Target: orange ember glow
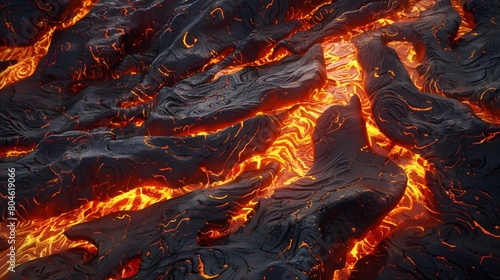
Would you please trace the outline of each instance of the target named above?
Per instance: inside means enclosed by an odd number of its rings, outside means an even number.
[[[67,28],[75,24],[89,12],[97,0],[83,0],[80,6],[76,8],[74,17],[63,22],[56,26],[49,27],[45,34],[42,34],[34,45],[23,47],[0,47],[0,61],[18,61],[15,64],[10,66],[7,70],[0,72],[0,89],[10,84],[28,77],[33,74],[39,62],[46,54],[51,43],[52,36],[55,30],[59,30]]]
[[[26,155],[32,152],[35,148],[35,146],[31,146],[33,147],[17,147],[9,149],[0,149],[0,158],[17,157]]]
[[[410,218],[425,217],[428,211],[423,194],[426,187],[425,180],[425,173],[431,171],[430,165],[417,155],[406,149],[393,143],[379,131],[373,119],[363,90],[361,68],[356,60],[355,47],[350,41],[356,34],[398,21],[415,19],[419,13],[432,5],[434,1],[424,0],[417,3],[412,3],[408,9],[389,18],[379,20],[365,27],[353,30],[346,36],[322,43],[327,70],[327,81],[324,87],[315,91],[310,99],[292,107],[280,108],[276,111],[290,110],[290,116],[285,120],[281,135],[265,153],[253,156],[232,170],[226,180],[219,182],[212,182],[203,186],[188,186],[175,190],[169,189],[164,186],[143,186],[105,201],[92,201],[72,211],[50,219],[25,221],[18,224],[17,232],[18,264],[23,263],[33,259],[43,257],[68,248],[82,246],[95,251],[94,246],[85,241],[70,241],[64,237],[63,231],[71,226],[100,217],[117,211],[142,209],[159,201],[164,201],[202,187],[217,187],[232,180],[250,168],[258,168],[268,163],[276,161],[281,164],[281,170],[270,187],[262,192],[260,197],[271,195],[275,188],[289,184],[306,174],[312,163],[313,157],[312,134],[317,118],[330,106],[336,104],[346,104],[351,96],[358,95],[363,102],[363,111],[371,147],[378,153],[386,155],[404,169],[408,178],[408,185],[404,196],[397,206],[374,228],[363,239],[354,241],[351,249],[347,256],[345,268],[335,272],[334,279],[346,279],[354,267],[355,262],[373,251],[379,242],[385,237],[398,225]],[[0,60],[15,60],[19,62],[0,74],[0,88],[31,75],[40,60],[47,52],[54,30],[68,27],[74,24],[87,13],[96,1],[86,0],[79,9],[78,16],[50,29],[34,45],[29,47],[0,49]],[[416,52],[410,44],[404,42],[390,43],[398,53],[416,86],[421,89],[423,82],[416,72],[418,61]],[[253,199],[232,217],[232,226],[224,232],[211,231],[207,233],[210,237],[219,237],[233,231],[244,224],[257,202]],[[279,60],[288,55],[288,51],[277,55],[272,49],[252,65],[260,65]],[[140,264],[140,259],[133,259],[127,263],[120,275],[124,278],[134,274]],[[1,152],[0,157],[11,157],[24,155],[32,151],[34,147]],[[184,46],[191,49],[198,40],[186,32],[184,36]],[[2,258],[0,278],[5,279],[7,270],[7,263]],[[242,66],[222,70],[217,76],[240,71]],[[199,259],[201,276],[209,279],[217,276],[204,274],[203,262]],[[460,28],[459,34],[463,34],[472,28],[465,22]],[[219,54],[214,54],[214,59],[207,64],[210,66],[220,61]],[[224,17],[223,11],[215,9],[211,15]],[[134,120],[134,125],[141,126],[144,120]],[[4,224],[0,224],[0,232],[6,232]],[[198,134],[208,134],[212,131],[205,131]],[[116,127],[124,127],[120,122]]]

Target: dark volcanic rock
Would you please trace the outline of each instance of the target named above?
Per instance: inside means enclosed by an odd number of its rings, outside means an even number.
[[[33,76],[0,88],[0,149],[3,153],[14,148],[35,147],[31,154],[0,158],[0,181],[7,182],[4,169],[16,167],[16,215],[20,220],[51,217],[75,209],[90,200],[104,200],[145,184],[177,189],[191,183],[202,186],[227,177],[241,161],[264,152],[286,132],[282,127],[295,105],[310,98],[329,79],[320,42],[350,38],[353,28],[362,34],[354,38],[374,121],[392,143],[402,145],[432,165],[426,174],[426,218],[411,218],[394,228],[372,253],[358,261],[350,277],[354,279],[435,279],[500,279],[500,126],[480,120],[464,102],[474,103],[495,115],[499,113],[499,1],[468,0],[461,3],[474,22],[474,30],[460,38],[455,38],[461,19],[448,0],[440,0],[416,19],[361,33],[367,23],[393,14],[407,5],[409,1],[237,0],[101,0],[74,26],[56,29],[46,56],[40,61]],[[136,211],[119,211],[69,228],[65,234],[70,240],[87,240],[96,246],[96,251],[79,248],[61,251],[20,264],[12,279],[106,279],[119,276],[121,269],[140,259],[140,266],[132,279],[292,279],[332,279],[335,270],[343,268],[352,245],[374,227],[395,207],[405,191],[406,175],[395,163],[371,150],[358,98],[354,96],[347,106],[332,106],[318,118],[313,137],[314,161],[306,175],[290,184],[278,186],[271,195],[264,191],[283,171],[276,163],[265,164],[222,186],[194,191]],[[81,1],[24,1],[24,5],[12,1],[0,4],[0,47],[32,44],[49,29],[72,17]],[[425,81],[422,91],[416,88],[389,42],[410,41],[421,59],[418,71]],[[238,230],[230,220],[251,202],[255,210]],[[0,190],[3,222],[7,217],[6,187]],[[8,74],[9,67],[17,62],[11,57],[0,63],[1,75]],[[7,248],[6,239],[1,238],[0,250]]]
[[[321,47],[317,45],[309,50],[304,56],[294,55],[273,64],[260,67],[248,67],[234,74],[222,76],[212,82],[206,83],[203,78],[201,83],[197,81],[198,76],[204,77],[206,73],[202,72],[180,82],[172,88],[165,88],[160,91],[158,98],[159,105],[152,111],[147,120],[145,126],[150,135],[167,135],[183,133],[191,133],[225,126],[238,121],[258,112],[272,111],[277,105],[285,107],[307,99],[312,93],[323,85],[326,79],[326,71]]]
[[[427,189],[427,203],[430,207],[428,219],[409,220],[398,226],[392,234],[380,244],[375,252],[358,261],[351,277],[355,279],[372,278],[375,273],[379,279],[396,278],[484,279],[499,279],[500,250],[498,238],[500,234],[500,219],[498,215],[500,195],[500,127],[483,121],[474,115],[469,107],[455,100],[420,91],[414,86],[394,50],[384,44],[393,38],[384,29],[361,35],[356,40],[359,62],[363,68],[366,91],[372,103],[373,114],[381,130],[392,139],[420,154],[434,166],[426,173]],[[442,14],[437,13],[436,18],[442,18]],[[458,70],[455,79],[461,77]],[[437,20],[431,15],[428,20]]]
[[[18,216],[25,219],[55,216],[77,207],[91,200],[104,200],[124,192],[147,184],[164,186],[168,188],[177,188],[194,183],[206,183],[224,179],[226,174],[239,163],[253,155],[265,151],[279,134],[282,115],[260,115],[242,122],[216,133],[204,136],[186,137],[160,137],[139,136],[117,141],[110,132],[87,133],[74,131],[48,137],[38,145],[34,152],[14,162],[7,161],[0,164],[2,168],[16,168],[16,197],[18,205]],[[7,209],[3,208],[2,221],[7,218]],[[2,204],[7,205],[8,197],[0,197]],[[7,181],[3,174],[2,179]]]
[[[403,170],[385,157],[378,155],[368,148],[366,129],[361,114],[359,99],[353,98],[348,106],[332,106],[319,118],[314,134],[314,163],[305,177],[278,189],[271,197],[260,199],[254,214],[241,229],[211,244],[203,244],[199,236],[203,232],[227,227],[230,214],[254,197],[262,183],[268,181],[277,168],[272,165],[246,176],[235,183],[217,189],[199,190],[138,211],[119,212],[70,228],[65,234],[71,239],[83,239],[91,241],[99,249],[96,256],[76,262],[67,262],[66,267],[46,272],[45,267],[50,267],[49,258],[43,258],[20,265],[18,278],[28,276],[34,278],[70,279],[90,277],[101,279],[113,274],[128,260],[139,255],[142,262],[135,279],[153,279],[161,276],[170,279],[198,279],[200,274],[227,279],[260,279],[264,278],[283,279],[291,277],[302,279],[332,277],[334,270],[343,267],[348,246],[354,238],[358,238],[375,225],[394,207],[402,196],[406,185],[406,177]],[[55,255],[65,259],[69,252],[61,252]]]

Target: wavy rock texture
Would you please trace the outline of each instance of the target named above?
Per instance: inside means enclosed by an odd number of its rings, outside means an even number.
[[[158,266],[165,266],[164,262],[171,260],[178,255],[181,248],[188,250],[197,248],[197,238],[201,231],[212,229],[223,229],[229,222],[231,212],[236,211],[256,196],[260,188],[268,185],[277,167],[273,165],[267,168],[246,174],[234,183],[214,189],[199,190],[181,197],[175,198],[163,203],[158,203],[138,212],[118,212],[86,224],[81,224],[67,230],[66,235],[70,238],[84,238],[95,244],[100,243],[98,257],[94,256],[90,259],[83,257],[91,255],[90,252],[69,250],[47,258],[38,260],[21,268],[22,272],[16,277],[67,279],[84,279],[90,276],[96,279],[103,279],[130,258],[140,256],[144,258],[144,265],[149,268],[142,273],[151,275],[151,270]],[[56,270],[46,271],[47,263],[50,259],[55,259],[58,266]],[[178,234],[179,227],[186,231],[182,234]],[[103,259],[100,255],[107,255]]]
[[[59,133],[73,129],[88,129],[100,125],[96,123],[110,118],[117,121],[144,115],[144,103],[155,98],[160,88],[173,85],[181,79],[195,72],[220,53],[231,48],[238,50],[254,46],[255,42],[273,40],[265,35],[259,40],[252,40],[255,34],[272,24],[283,22],[291,17],[287,10],[300,10],[304,13],[313,7],[298,1],[274,1],[267,7],[257,2],[221,1],[166,1],[134,2],[129,4],[127,0],[108,0],[97,3],[86,17],[70,28],[57,35],[44,59],[40,62],[34,75],[28,79],[7,87],[0,91],[1,138],[4,145],[28,145],[40,141],[47,132]],[[279,38],[287,35],[286,30],[292,31],[291,27],[286,27],[273,35]],[[296,27],[298,22],[284,22],[287,26]],[[243,59],[256,53],[247,51]],[[102,81],[95,86],[97,79]]]
[[[496,22],[500,18],[499,1],[463,1],[464,12],[472,17],[471,22],[475,25],[474,29],[457,40],[453,40],[462,20],[449,1],[439,1],[434,7],[422,13],[419,19],[415,22],[395,24],[383,31],[387,33],[383,38],[384,42],[397,41],[409,41],[415,46],[422,60],[419,69],[420,74],[425,77],[424,89],[428,92],[439,93],[456,99],[470,101],[497,115],[500,109],[499,83],[500,73],[497,66],[500,61],[498,48],[499,44],[499,31],[496,27]]]
[[[321,47],[317,45],[302,56],[292,56],[270,66],[262,67],[249,67],[234,74],[222,76],[210,83],[206,83],[202,77],[207,76],[204,71],[178,83],[172,88],[165,88],[160,91],[157,99],[159,104],[151,113],[146,121],[145,127],[150,135],[167,135],[198,131],[217,126],[226,125],[245,118],[253,113],[272,111],[278,101],[281,107],[295,104],[310,97],[312,93],[323,85],[326,79],[326,71]]]
[[[373,152],[362,115],[370,113],[390,145],[398,144],[426,160],[433,168],[426,170],[425,198],[426,218],[410,218],[393,228],[371,253],[358,260],[349,276],[353,279],[500,279],[500,156],[500,127],[476,116],[469,103],[495,117],[499,112],[499,29],[500,1],[472,0],[460,3],[473,24],[473,30],[456,39],[462,19],[449,1],[440,0],[410,21],[397,21],[416,8],[414,1],[238,0],[104,0],[94,3],[88,14],[73,25],[65,25],[86,1],[50,0],[0,4],[0,48],[30,46],[55,27],[47,53],[38,64],[33,75],[0,88],[0,152],[33,148],[29,153],[0,158],[0,170],[16,167],[16,217],[32,222],[73,210],[89,201],[102,201],[147,184],[178,190],[189,184],[192,191],[135,211],[119,211],[72,226],[64,234],[70,241],[87,240],[98,249],[72,248],[19,264],[12,279],[118,279],[127,264],[141,262],[131,279],[333,279],[336,270],[344,268],[352,245],[378,226],[404,195],[407,179],[405,172],[387,157]],[[233,179],[246,159],[260,156],[289,132],[285,128],[298,108],[331,89],[348,90],[341,76],[337,85],[327,63],[341,61],[319,45],[328,42],[352,40],[358,52],[342,73],[350,77],[352,70],[363,72],[363,90],[353,89],[355,94],[367,93],[370,109],[362,113],[359,97],[355,96],[345,105],[326,106],[317,100],[315,128],[309,148],[314,150],[312,166],[296,179],[276,186],[286,169],[274,162],[262,162]],[[417,69],[425,84],[417,89],[390,42],[410,41],[421,61]],[[253,211],[238,229],[232,220],[246,205],[253,205]],[[7,75],[15,60],[0,61],[0,75]],[[3,207],[8,201],[6,188],[1,188],[0,201]],[[230,180],[218,187],[201,188],[219,180]],[[8,250],[7,239],[0,235],[0,250]],[[0,172],[0,181],[7,182],[7,174]],[[2,206],[2,222],[9,216]],[[28,34],[22,29],[36,25]]]
[[[137,136],[122,140],[116,140],[111,133],[100,132],[96,133],[70,132],[59,135],[51,135],[41,142],[31,154],[15,162],[0,163],[1,168],[16,167],[16,195],[20,209],[18,215],[25,219],[55,216],[77,207],[91,200],[103,200],[134,188],[148,184],[153,185],[163,185],[167,188],[177,188],[194,183],[204,183],[224,179],[226,174],[234,167],[253,154],[265,151],[279,133],[281,116],[261,115],[247,120],[216,133],[205,136],[185,137]],[[3,209],[2,220],[7,217],[7,209]],[[1,197],[2,204],[7,203],[7,197]]]
[[[455,100],[419,91],[413,84],[394,50],[384,44],[393,39],[392,32],[380,30],[361,35],[356,39],[358,58],[365,75],[365,87],[372,103],[373,114],[381,130],[392,139],[420,154],[434,165],[434,170],[426,174],[430,218],[425,220],[408,220],[397,228],[378,248],[374,253],[358,261],[351,279],[362,279],[377,274],[379,279],[399,278],[488,279],[499,278],[500,251],[498,244],[500,218],[498,214],[500,194],[499,190],[500,174],[500,127],[483,121],[474,115],[469,107]],[[442,13],[423,15],[425,20],[437,22],[444,17]],[[448,1],[442,1],[436,6],[438,11],[449,6]],[[418,27],[420,21],[409,25]],[[488,37],[478,37],[484,41]]]
[[[344,34],[351,29],[361,25],[369,23],[377,19],[380,19],[399,10],[403,7],[407,5],[408,1],[404,0],[400,1],[396,0],[382,1],[361,1],[346,1],[339,6],[339,1],[332,1],[331,3],[322,5],[319,9],[316,10],[314,15],[311,19],[311,28],[307,30],[294,33],[291,38],[284,39],[278,45],[286,48],[295,53],[303,52],[313,45],[324,41],[328,38],[334,38]]]
[[[0,27],[0,46],[22,46],[32,44],[51,27],[75,17],[76,7],[80,6],[82,1],[74,1],[71,4],[69,0],[47,1],[42,2],[33,0],[23,1],[12,1],[2,1],[2,10],[0,13],[0,21],[4,23]],[[5,69],[0,67],[0,71]]]
[[[265,4],[255,1],[191,1],[187,3],[176,1],[129,2],[125,0],[106,0],[95,4],[90,13],[73,26],[58,33],[45,56],[39,64],[33,76],[0,90],[0,144],[10,146],[29,146],[41,140],[46,133],[60,133],[70,130],[86,130],[116,122],[147,117],[148,101],[155,99],[161,88],[173,85],[180,80],[198,71],[213,58],[226,51],[233,51],[213,69],[222,69],[233,64],[254,60],[260,52],[271,48],[279,40],[288,35],[300,26],[300,22],[293,20],[320,6],[324,1],[271,1]],[[349,1],[337,1],[327,7],[332,14],[328,19],[333,20],[343,15],[330,11],[343,8]],[[365,6],[365,0],[348,5],[353,10]],[[349,26],[358,26],[364,22],[352,22]],[[371,12],[376,15],[378,11]]]
[[[61,266],[57,271],[46,271],[53,256],[27,263],[19,267],[20,273],[17,277],[65,279],[83,279],[87,277],[101,279],[119,270],[125,262],[135,256],[140,256],[142,261],[139,271],[134,278],[147,279],[162,277],[169,279],[199,279],[201,275],[215,276],[226,279],[285,279],[296,278],[303,279],[332,277],[334,269],[343,267],[347,248],[353,237],[360,237],[394,207],[402,196],[406,185],[406,177],[402,169],[386,158],[378,155],[369,149],[363,149],[368,143],[365,127],[361,117],[361,110],[358,98],[354,98],[347,107],[335,106],[329,109],[319,118],[314,134],[314,163],[305,177],[278,189],[271,197],[259,200],[255,213],[241,229],[211,244],[204,244],[199,236],[211,229],[219,229],[229,226],[228,220],[234,208],[251,199],[259,189],[261,181],[269,180],[270,174],[276,173],[276,167],[270,166],[252,174],[232,185],[214,189],[199,190],[135,212],[119,212],[69,229],[66,233],[67,238],[88,240],[98,247],[98,253],[90,259],[85,259],[88,253],[68,251],[60,253],[57,257]]]

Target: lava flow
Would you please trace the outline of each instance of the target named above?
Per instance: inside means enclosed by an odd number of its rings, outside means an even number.
[[[500,279],[500,203],[500,151],[499,41],[500,1],[452,0],[307,1],[159,0],[137,1],[123,0],[29,1],[22,8],[12,0],[2,5],[0,32],[0,165],[2,217],[0,225],[1,279],[268,279]]]

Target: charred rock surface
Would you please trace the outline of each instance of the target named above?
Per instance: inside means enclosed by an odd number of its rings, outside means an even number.
[[[207,82],[211,77],[211,71],[202,72],[171,87],[163,87],[155,99],[136,106],[125,108],[119,105],[120,102],[127,102],[128,90],[132,90],[131,84],[140,80],[138,75],[126,75],[121,78],[98,85],[85,88],[75,99],[74,104],[63,113],[51,119],[44,120],[40,123],[24,121],[29,125],[23,136],[7,137],[3,138],[8,144],[27,145],[38,142],[48,134],[61,133],[72,130],[107,130],[111,127],[114,134],[121,139],[136,135],[154,135],[158,136],[194,133],[200,130],[216,130],[238,122],[258,112],[265,112],[275,108],[276,101],[280,99],[280,106],[285,107],[305,99],[316,89],[322,86],[326,78],[323,54],[319,45],[302,56],[298,55],[290,57],[273,65],[260,68],[248,67],[234,74],[221,76],[213,82]],[[5,112],[22,114],[16,108],[17,100],[13,99],[6,104]],[[112,123],[129,123],[123,127],[114,127]],[[20,126],[19,122],[6,118],[10,124]],[[142,121],[139,126],[136,121]]]
[[[474,23],[474,29],[459,39],[455,38],[462,19],[447,0],[438,1],[414,21],[398,22],[376,30],[362,25],[395,13],[412,1],[234,0],[152,0],[148,1],[98,0],[86,16],[67,29],[62,23],[73,17],[82,1],[53,0],[0,3],[0,48],[30,45],[56,25],[47,54],[38,64],[34,74],[0,89],[0,152],[15,150],[0,160],[0,169],[16,168],[16,217],[27,220],[57,216],[92,200],[101,201],[146,184],[178,189],[190,183],[195,191],[136,211],[107,212],[102,218],[74,225],[64,233],[71,241],[89,240],[97,249],[73,248],[17,265],[14,279],[118,279],[125,266],[140,259],[140,266],[131,279],[292,279],[332,279],[335,270],[345,268],[346,254],[394,208],[405,192],[406,176],[400,166],[371,150],[358,98],[352,98],[348,105],[329,107],[317,121],[313,137],[314,161],[308,172],[296,181],[276,187],[273,193],[263,192],[284,170],[275,163],[262,164],[221,187],[200,189],[204,185],[226,178],[240,162],[263,152],[285,133],[283,127],[296,103],[307,100],[328,81],[327,91],[338,85],[327,74],[324,51],[318,44],[328,39],[347,41],[355,28],[358,60],[350,63],[344,73],[364,73],[364,88],[370,100],[374,121],[391,142],[405,147],[433,166],[426,173],[426,218],[411,218],[394,227],[373,252],[358,260],[350,275],[351,279],[435,279],[500,279],[500,126],[480,120],[464,102],[478,105],[494,115],[499,113],[499,1],[473,0],[461,1]],[[395,51],[387,43],[407,40],[413,44],[421,63],[417,70],[426,81],[421,91],[414,85]],[[246,204],[255,208],[238,230],[232,220]],[[7,73],[16,60],[0,61],[0,74]],[[5,187],[0,190],[0,205],[7,205],[8,198]],[[6,237],[0,235],[0,251],[9,249]],[[15,148],[33,147],[33,152],[16,154]],[[3,206],[1,221],[9,216]],[[6,174],[1,172],[0,181],[7,182]]]
[[[461,18],[452,6],[450,1],[439,1],[430,9],[423,12],[417,21],[395,24],[383,30],[385,34],[381,36],[383,42],[400,41],[409,41],[415,46],[418,56],[422,58],[418,69],[421,75],[425,77],[424,89],[428,92],[437,93],[456,99],[470,101],[496,114],[500,111],[499,79],[500,73],[498,66],[500,60],[499,49],[500,43],[499,30],[495,24],[500,18],[500,2],[496,1],[462,1],[464,12],[471,17],[470,21],[475,28],[458,39],[454,39],[461,22]]]
[[[103,200],[143,185],[160,185],[170,188],[177,188],[194,183],[206,183],[224,179],[226,174],[235,166],[250,156],[265,151],[279,134],[281,115],[259,115],[216,133],[205,136],[185,137],[139,136],[117,141],[112,134],[104,132],[92,133],[72,132],[46,137],[31,154],[16,161],[0,163],[1,168],[15,168],[17,181],[16,194],[20,210],[18,214],[22,219],[44,218],[60,214],[77,207],[91,200]],[[2,221],[7,218],[7,207],[2,212]],[[3,205],[7,204],[7,196],[0,198]],[[7,180],[7,176],[2,174],[2,179]]]
[[[247,173],[234,182],[219,188],[198,190],[177,198],[155,204],[140,211],[127,211],[117,212],[99,219],[70,228],[65,233],[69,238],[89,240],[98,247],[97,255],[93,255],[85,250],[76,251],[70,250],[30,262],[20,267],[20,272],[13,279],[49,279],[104,279],[109,275],[116,273],[118,268],[134,257],[140,256],[142,260],[143,271],[136,278],[150,279],[157,269],[166,267],[171,262],[191,250],[195,251],[198,246],[198,236],[204,231],[217,229],[222,230],[228,225],[231,214],[236,212],[258,194],[259,190],[269,184],[277,169],[278,165],[272,164],[261,170]],[[197,259],[193,259],[194,263],[185,263],[187,267],[196,271],[199,267]],[[178,233],[182,228],[182,234]]]
[[[319,7],[312,18],[310,23],[312,26],[308,29],[304,31],[300,31],[292,35],[292,37],[281,41],[277,46],[282,46],[295,53],[303,52],[313,45],[321,42],[329,38],[334,38],[347,33],[351,29],[361,25],[369,23],[374,20],[379,19],[389,14],[392,14],[408,4],[408,0],[393,0],[373,1],[358,0],[354,1],[332,1]]]
[[[270,41],[277,40],[291,32],[299,23],[291,21],[292,14],[288,10],[306,12],[314,6],[304,5],[303,1],[273,1],[269,3],[231,1],[167,1],[136,1],[129,4],[129,0],[100,0],[85,17],[72,27],[56,35],[47,54],[39,64],[34,76],[0,90],[0,108],[2,145],[30,145],[41,140],[46,132],[67,132],[67,122],[75,129],[90,129],[96,120],[109,119],[129,119],[142,113],[144,108],[116,113],[118,107],[128,108],[142,104],[155,98],[160,88],[172,85],[196,71],[225,50],[237,49],[239,55],[255,55],[255,52],[239,52],[262,44],[271,45]],[[253,38],[260,32],[268,26],[281,23],[287,26],[269,37]],[[91,114],[102,110],[94,119]],[[61,119],[51,123],[56,117]],[[240,60],[249,60],[246,56]]]
[[[145,127],[150,135],[168,135],[205,130],[219,126],[225,126],[243,119],[256,112],[266,112],[276,108],[276,103],[284,107],[295,104],[310,97],[312,93],[323,85],[326,79],[326,71],[321,47],[317,45],[302,56],[296,55],[284,59],[269,66],[257,67],[248,67],[234,74],[221,76],[213,82],[207,83],[204,78],[208,73],[201,72],[176,84],[173,88],[165,88],[160,91],[157,99],[159,103],[149,116],[146,122]]]
[[[38,65],[35,73],[29,78],[8,86],[0,90],[0,144],[5,147],[30,146],[41,141],[46,133],[60,133],[70,130],[87,130],[97,127],[109,127],[116,123],[147,118],[152,105],[147,102],[155,100],[161,88],[172,86],[179,81],[201,70],[213,59],[219,58],[225,53],[230,53],[207,72],[213,75],[219,70],[229,66],[253,61],[302,25],[297,19],[329,1],[236,1],[232,0],[218,1],[151,1],[105,0],[97,2],[90,12],[73,26],[56,33],[47,54]],[[336,1],[328,5],[330,10],[355,11],[369,4],[365,1]],[[352,18],[349,27],[359,26],[365,22],[358,22],[353,18],[363,18],[361,14]],[[5,61],[5,66],[16,62]],[[312,40],[308,46],[314,45],[316,40]],[[376,13],[373,6],[371,12]]]
[[[385,157],[378,155],[367,147],[368,141],[358,98],[353,98],[348,106],[332,106],[319,118],[314,134],[314,163],[305,177],[278,189],[270,198],[261,198],[252,216],[245,226],[223,238],[204,242],[199,236],[211,228],[220,229],[227,227],[230,213],[241,204],[250,200],[258,191],[261,181],[266,182],[276,169],[271,165],[229,186],[213,189],[200,190],[135,212],[120,212],[70,228],[65,234],[72,239],[82,238],[92,242],[98,249],[98,254],[90,258],[77,261],[71,258],[75,252],[63,252],[58,255],[65,265],[56,270],[47,271],[48,259],[41,259],[21,265],[19,277],[66,279],[94,278],[103,279],[119,269],[127,260],[135,256],[141,256],[141,266],[134,279],[150,279],[160,277],[171,279],[198,279],[201,275],[226,279],[282,279],[297,278],[302,279],[331,277],[335,269],[343,267],[348,246],[353,239],[361,236],[395,206],[404,193],[406,178],[403,170]]]
[[[81,1],[74,1],[71,3],[67,0],[55,0],[39,2],[34,0],[22,1],[9,0],[1,2],[0,22],[4,23],[0,25],[0,46],[22,46],[32,44],[51,27],[61,23],[75,16],[75,10],[79,5]],[[0,68],[0,72],[4,69]]]
[[[461,100],[468,100],[496,114],[500,113],[500,71],[498,67],[500,60],[500,31],[496,24],[500,19],[500,1],[462,1],[465,13],[472,17],[474,29],[463,36],[456,42],[451,39],[457,31],[460,24],[460,18],[445,0],[438,12],[444,15],[442,20],[434,22],[433,26],[424,33],[420,29],[421,41],[425,46],[425,62],[419,71],[426,76],[426,89],[430,92],[442,93],[447,96]],[[424,16],[423,20],[436,18],[433,14]],[[436,35],[431,37],[431,33]]]
[[[425,220],[409,220],[401,225],[382,243],[374,253],[358,261],[351,278],[356,279],[372,278],[376,274],[379,279],[394,278],[494,279],[500,277],[497,267],[500,261],[498,242],[500,218],[498,214],[500,194],[500,157],[500,127],[483,121],[474,115],[469,107],[455,100],[420,91],[413,84],[394,50],[384,44],[391,39],[385,29],[360,35],[356,40],[359,61],[364,72],[366,90],[372,103],[373,114],[381,130],[392,139],[420,154],[432,164],[434,170],[427,172],[428,200],[430,218]],[[478,40],[490,40],[479,36]],[[438,5],[447,5],[443,0]]]

